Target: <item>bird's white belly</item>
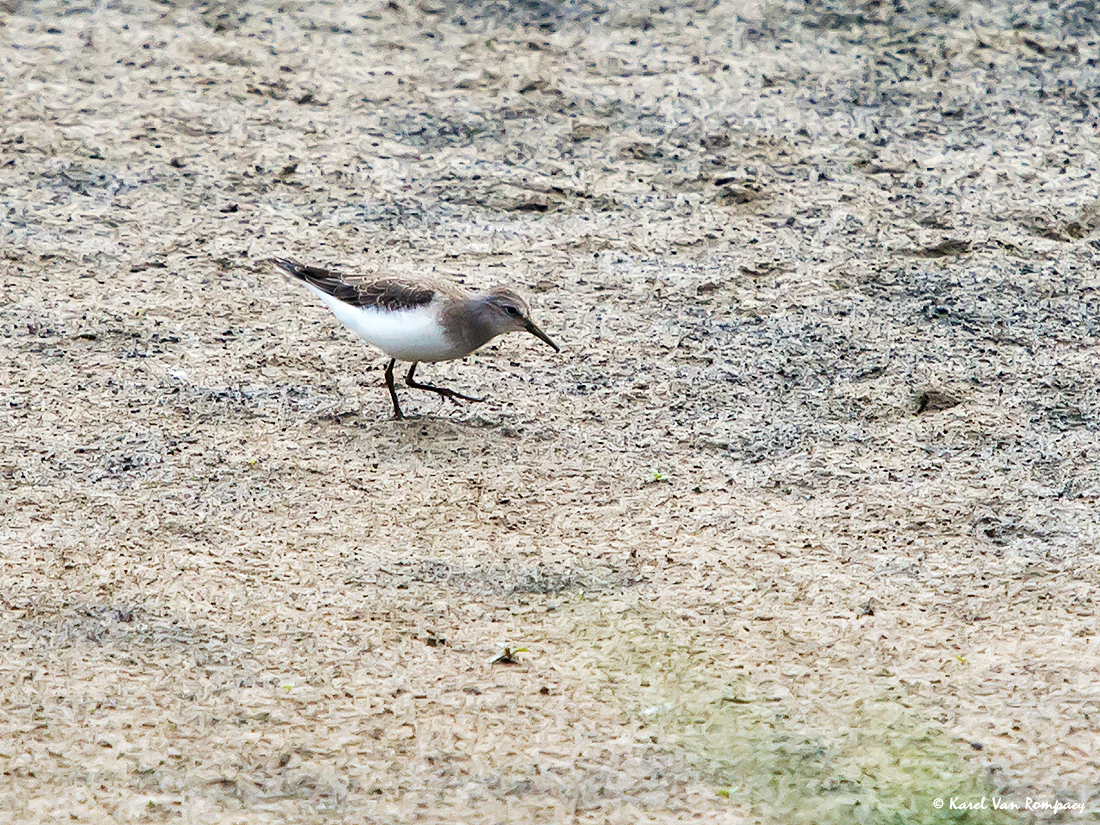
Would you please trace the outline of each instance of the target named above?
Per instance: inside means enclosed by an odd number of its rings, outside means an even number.
[[[391,357],[404,361],[441,361],[461,357],[465,353],[448,340],[438,320],[437,311],[430,305],[395,311],[350,306],[308,283],[307,287],[324,302],[341,322],[356,334]]]

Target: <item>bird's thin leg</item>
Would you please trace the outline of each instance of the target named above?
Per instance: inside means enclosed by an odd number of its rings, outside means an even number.
[[[402,421],[405,417],[401,411],[395,389],[393,370],[396,359],[391,359],[385,370],[385,381],[391,397],[394,409],[394,418]]]
[[[459,399],[474,402],[482,402],[486,399],[469,396],[450,389],[420,383],[414,380],[414,372],[419,362],[414,362],[408,371],[405,378],[406,383],[409,387],[422,390],[434,392],[453,401],[457,404]]]

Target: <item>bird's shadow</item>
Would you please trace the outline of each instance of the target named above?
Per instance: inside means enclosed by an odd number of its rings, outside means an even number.
[[[354,410],[345,410],[317,415],[316,421],[362,430],[390,427],[402,432],[418,426],[438,430],[453,427],[482,430],[498,428],[507,425],[510,419],[507,415],[492,417],[476,413],[466,415],[438,413],[406,413],[402,419],[380,415],[374,418],[370,413]]]

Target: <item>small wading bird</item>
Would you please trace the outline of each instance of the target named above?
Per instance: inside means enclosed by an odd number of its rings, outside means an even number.
[[[426,279],[385,276],[348,276],[325,269],[303,265],[288,259],[274,259],[274,263],[303,283],[352,331],[390,357],[384,377],[392,400],[395,419],[404,419],[395,390],[393,368],[397,360],[412,362],[404,380],[410,388],[434,392],[457,403],[459,399],[474,402],[485,401],[450,389],[416,382],[414,374],[418,363],[454,360],[466,356],[501,334],[525,330],[557,350],[561,349],[530,319],[527,304],[514,291],[501,287],[475,294],[456,286]]]

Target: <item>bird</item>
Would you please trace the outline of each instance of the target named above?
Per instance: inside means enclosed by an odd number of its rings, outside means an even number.
[[[396,393],[393,370],[397,361],[412,362],[404,378],[407,387],[435,393],[456,403],[460,401],[481,402],[486,400],[461,393],[449,388],[420,383],[414,377],[418,363],[455,360],[464,357],[500,335],[518,331],[528,332],[560,352],[560,347],[531,320],[529,306],[517,293],[507,287],[495,287],[486,291],[474,292],[454,284],[435,279],[374,274],[357,276],[299,263],[287,258],[273,258],[273,263],[304,284],[350,330],[390,358],[385,370],[385,382],[392,401],[395,420],[406,419]]]

